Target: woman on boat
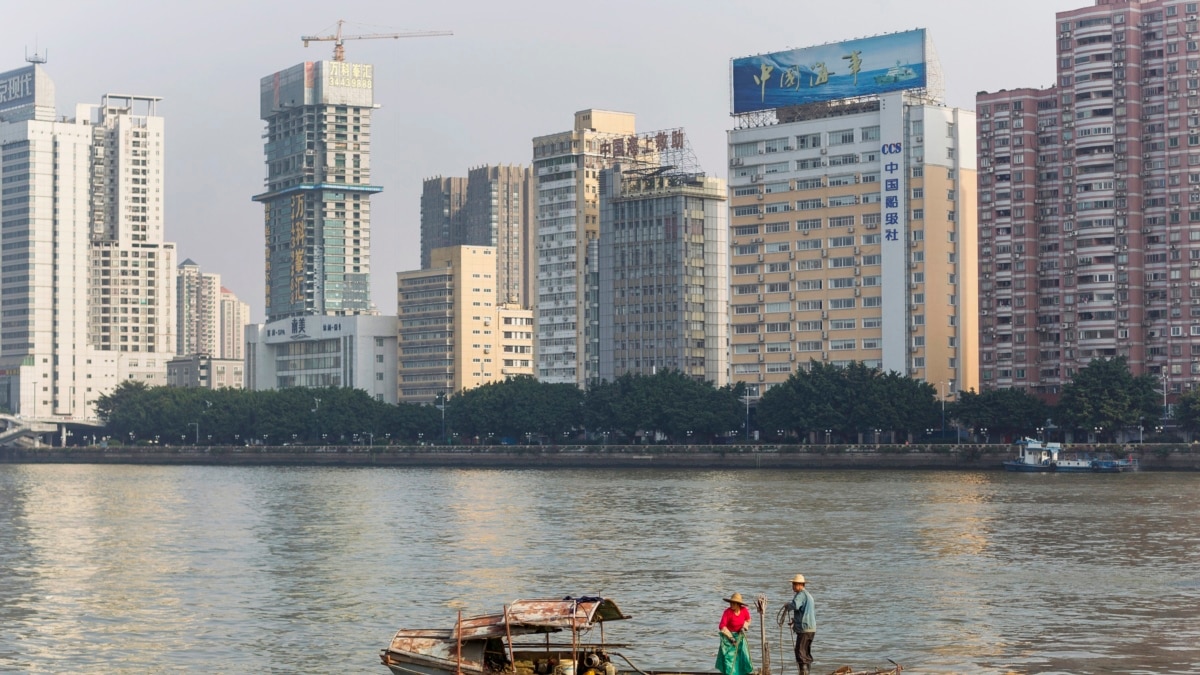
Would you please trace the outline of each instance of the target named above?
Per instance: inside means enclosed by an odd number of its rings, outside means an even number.
[[[754,671],[745,635],[751,621],[751,615],[740,593],[734,593],[724,600],[730,604],[723,612],[719,625],[721,641],[716,663],[717,670],[723,675],[749,675]]]

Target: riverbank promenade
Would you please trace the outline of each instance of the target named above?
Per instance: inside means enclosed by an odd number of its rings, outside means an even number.
[[[748,444],[744,445],[542,445],[492,446],[460,445],[240,446],[164,446],[0,448],[0,463],[43,463],[253,466],[277,465],[520,468],[575,468],[782,469],[964,470],[1002,470],[1001,462],[1011,456],[1010,446],[997,444],[825,445]],[[1088,449],[1120,456],[1134,455],[1143,471],[1200,471],[1200,447],[1175,444],[1156,445],[1096,446]]]

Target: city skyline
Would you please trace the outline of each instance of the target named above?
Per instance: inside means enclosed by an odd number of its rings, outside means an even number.
[[[836,11],[815,15],[778,1],[752,7],[614,3],[608,12],[588,15],[588,31],[579,33],[579,16],[528,2],[496,6],[462,3],[401,9],[381,2],[348,2],[332,15],[327,7],[305,3],[289,5],[286,15],[264,3],[225,12],[221,6],[187,9],[138,2],[116,15],[85,3],[59,3],[51,13],[43,5],[16,9],[8,14],[27,50],[48,56],[47,72],[55,80],[59,101],[92,100],[112,91],[161,96],[160,114],[166,118],[166,239],[177,242],[180,255],[222,275],[226,285],[250,304],[252,321],[264,320],[261,209],[249,197],[263,191],[262,125],[256,110],[259,77],[300,62],[330,59],[331,43],[317,42],[305,50],[299,35],[332,33],[338,18],[347,19],[346,34],[451,29],[455,36],[409,40],[346,41],[347,60],[376,65],[373,181],[386,189],[374,199],[372,301],[385,313],[394,303],[393,273],[419,267],[420,198],[423,179],[485,164],[530,163],[530,138],[559,130],[565,117],[591,106],[637,113],[641,129],[684,126],[702,164],[715,177],[726,178],[726,131],[730,129],[728,71],[730,58],[925,26],[937,44],[947,83],[947,105],[973,109],[975,91],[1051,85],[1054,75],[1053,13],[1091,4],[1080,0],[1024,1],[974,7],[950,14],[931,2],[869,3],[852,26]],[[14,48],[4,68],[20,68],[23,54]],[[592,86],[561,88],[554,84],[578,79]],[[552,100],[544,101],[539,88],[551,88]],[[986,33],[964,29],[985,24]],[[789,16],[804,27],[790,28]]]

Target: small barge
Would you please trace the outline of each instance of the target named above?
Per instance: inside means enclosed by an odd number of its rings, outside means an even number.
[[[1013,443],[1017,451],[1016,459],[1003,461],[1005,470],[1019,472],[1104,473],[1115,473],[1138,471],[1138,460],[1130,456],[1126,458],[1116,458],[1107,453],[1077,452],[1064,452],[1059,443],[1044,443],[1036,439],[1025,438]]]

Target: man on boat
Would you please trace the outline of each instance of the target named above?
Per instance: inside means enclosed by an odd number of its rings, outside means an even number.
[[[795,634],[795,656],[798,666],[799,675],[809,675],[812,661],[811,646],[815,636],[816,626],[814,600],[811,594],[805,590],[806,581],[804,575],[798,574],[792,579],[793,598],[785,607],[793,612],[792,627]]]

